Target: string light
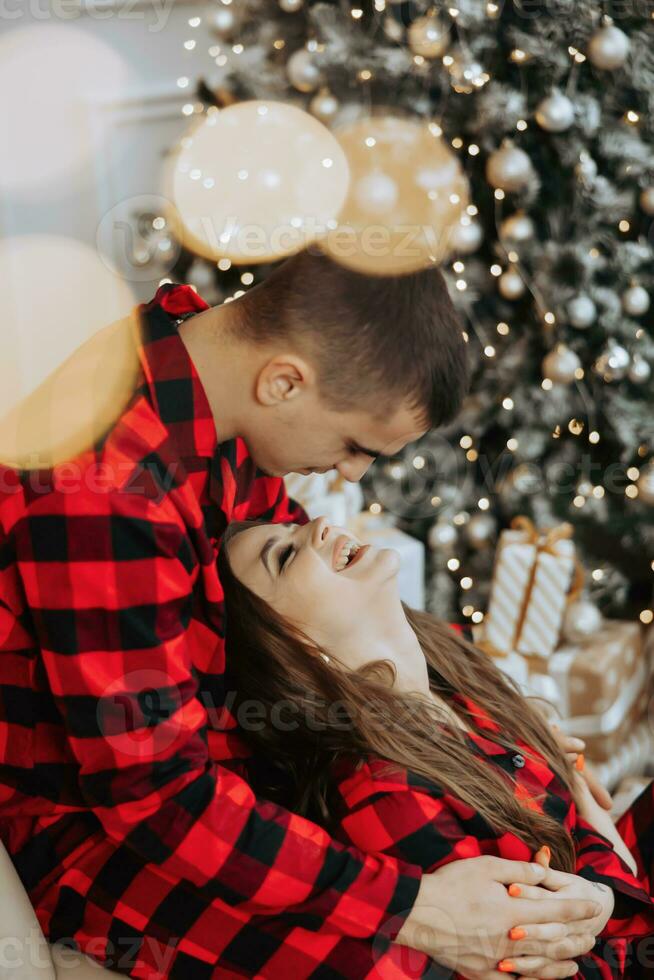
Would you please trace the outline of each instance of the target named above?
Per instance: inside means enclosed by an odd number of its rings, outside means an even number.
[[[602,580],[604,576],[604,571],[600,568],[596,568],[591,573],[593,580],[597,582]]]
[[[467,213],[471,216],[474,216],[478,214],[478,209],[476,205],[472,204],[470,204],[466,209]]]
[[[556,439],[560,438],[561,432],[561,428],[559,424],[557,424],[554,429],[552,433],[552,438]]]
[[[190,51],[194,49],[196,45],[196,41],[192,39],[188,39],[190,40],[185,41],[183,45],[185,49]]]
[[[463,615],[467,617],[471,617],[474,611],[474,607],[471,605],[465,605],[462,609],[462,611]]]
[[[501,189],[499,188],[494,191],[494,196],[496,200],[504,200],[505,196],[505,192]]]
[[[418,54],[413,57],[414,64],[418,66],[422,66],[425,62],[425,58],[421,55]]]
[[[456,526],[460,526],[464,525],[467,521],[469,517],[468,512],[463,511],[456,514],[453,518],[453,522]]]
[[[447,566],[450,571],[456,571],[460,567],[460,563],[459,559],[455,558],[450,558],[447,562]]]
[[[430,133],[437,138],[442,136],[443,132],[442,128],[438,124],[434,122],[430,122],[428,126]]]
[[[605,494],[605,490],[603,486],[599,485],[593,487],[593,492],[592,490],[593,496],[597,499],[602,499]]]
[[[577,495],[573,500],[573,505],[578,508],[584,507],[585,502],[585,498],[581,495]]]
[[[254,280],[254,275],[250,272],[244,272],[241,277],[241,281],[244,285],[248,286],[252,284]]]
[[[466,281],[462,279],[458,279],[455,284],[458,291],[464,291],[467,287],[467,283]]]
[[[420,469],[424,468],[425,464],[425,460],[423,456],[417,455],[413,460],[413,465],[415,469]]]
[[[525,131],[528,127],[528,123],[525,119],[521,119],[517,121],[516,125],[516,129],[521,132]]]
[[[518,439],[512,437],[507,440],[506,446],[508,450],[513,451],[517,450],[518,446]]]
[[[467,590],[472,589],[473,582],[472,578],[468,576],[464,576],[460,581],[460,585],[462,589]]]
[[[628,110],[623,117],[626,122],[633,125],[637,124],[640,121],[640,117],[637,111],[632,110]]]
[[[628,232],[630,229],[630,222],[626,219],[621,219],[618,226],[620,231],[624,233]]]
[[[485,356],[491,358],[495,356],[496,352],[495,348],[491,345],[486,345],[484,348],[484,352]]]
[[[484,511],[489,509],[490,505],[488,498],[483,497],[478,500],[478,506],[480,510]]]
[[[363,15],[363,10],[360,8],[352,8],[351,13],[352,18],[357,20],[360,19]]]
[[[232,263],[229,258],[221,258],[217,264],[220,271],[228,271],[231,267]]]
[[[645,609],[640,612],[639,617],[640,621],[644,624],[650,624],[654,619],[654,611],[651,609]]]
[[[193,104],[187,103],[182,108],[182,113],[187,116],[192,115],[194,111],[194,107]]]
[[[632,466],[627,469],[626,474],[629,479],[634,482],[638,479],[640,475],[640,470],[636,467]]]
[[[600,435],[598,431],[594,430],[589,433],[589,442],[592,444],[597,444],[600,440]]]
[[[358,77],[360,81],[369,81],[372,77],[372,71],[369,69],[363,69],[358,73]]]
[[[374,515],[380,514],[382,510],[382,505],[374,501],[369,508],[369,512]]]
[[[189,26],[193,28],[198,27],[201,23],[201,18],[197,16],[190,18],[188,21]]]
[[[568,424],[568,428],[571,434],[576,436],[582,434],[584,427],[584,423],[580,419],[572,418]]]
[[[555,324],[556,320],[555,313],[549,311],[544,314],[543,318],[545,323],[551,325]]]
[[[466,453],[466,459],[470,462],[475,462],[478,458],[478,452],[474,449],[469,449]]]
[[[480,151],[478,145],[476,144],[470,144],[468,148],[468,151],[469,155],[474,156],[478,155]]]
[[[432,506],[437,507],[442,503],[442,500],[440,496],[436,495],[431,498],[431,502]]]
[[[580,366],[575,369],[574,374],[575,378],[578,380],[582,380],[584,377],[585,373],[583,367]]]
[[[496,3],[492,2],[488,2],[486,6],[486,11],[488,16],[493,19],[497,17],[499,13],[499,7]]]
[[[502,321],[498,323],[496,328],[498,333],[503,336],[508,335],[510,329],[508,324]]]
[[[502,269],[501,265],[495,263],[490,266],[490,270],[491,274],[495,277],[499,277],[502,273]]]
[[[472,621],[477,624],[482,622],[484,618],[484,614],[482,611],[478,610],[472,613]]]
[[[454,262],[452,267],[454,272],[458,273],[462,273],[465,269],[465,265],[462,261],[458,260]]]
[[[514,403],[512,398],[507,396],[502,400],[502,406],[505,410],[509,411],[514,408]]]
[[[552,389],[553,383],[552,379],[548,378],[544,378],[541,384],[542,389],[548,391]]]
[[[635,499],[638,495],[638,490],[637,486],[633,484],[629,484],[625,489],[625,495],[631,499]]]
[[[463,435],[460,439],[459,443],[460,443],[461,448],[466,449],[471,447],[473,443],[473,438],[469,435]]]
[[[513,263],[517,263],[519,260],[519,255],[515,250],[514,252],[513,250],[508,252],[508,257],[509,261]]]
[[[189,84],[189,77],[184,76],[177,79],[177,86],[182,89],[187,88]]]
[[[284,48],[286,43],[284,39],[276,39],[273,43],[273,47],[277,50],[281,50]]]
[[[456,149],[460,149],[463,145],[463,140],[459,137],[454,137],[451,142],[451,145]]]

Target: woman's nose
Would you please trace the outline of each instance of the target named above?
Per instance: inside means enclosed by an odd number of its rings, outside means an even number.
[[[329,533],[329,527],[326,517],[320,516],[315,519],[312,523],[310,538],[315,548],[319,548]]]

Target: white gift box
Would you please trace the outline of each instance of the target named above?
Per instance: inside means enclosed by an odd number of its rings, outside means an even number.
[[[409,607],[424,610],[425,598],[424,578],[425,574],[425,553],[424,546],[420,541],[389,523],[389,519],[365,513],[358,514],[347,526],[359,540],[379,548],[392,548],[399,552],[401,559],[401,565],[398,574],[398,586],[400,597]]]

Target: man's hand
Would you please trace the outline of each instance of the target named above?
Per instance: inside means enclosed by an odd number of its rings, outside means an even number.
[[[605,908],[594,895],[562,894],[560,887],[555,895],[540,885],[551,872],[535,863],[518,862],[485,856],[453,862],[433,873],[424,875],[414,907],[397,937],[396,942],[426,953],[439,963],[455,970],[470,980],[500,980],[507,975],[497,969],[498,961],[512,958],[521,950],[514,927],[520,927],[529,934],[529,954],[538,958],[539,968],[531,972],[524,970],[522,976],[552,978],[574,976],[578,969],[572,959],[586,952],[594,945],[596,933],[592,930]],[[510,897],[507,886],[518,883],[525,897]]]

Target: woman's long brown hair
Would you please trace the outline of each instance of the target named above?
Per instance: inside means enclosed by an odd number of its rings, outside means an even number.
[[[336,808],[331,770],[339,758],[381,758],[421,777],[471,806],[496,833],[512,832],[534,850],[547,843],[552,851],[552,868],[574,872],[575,862],[572,838],[556,817],[517,798],[511,779],[478,757],[462,729],[449,724],[433,700],[391,689],[395,666],[388,660],[376,660],[353,672],[330,656],[329,664],[319,655],[327,653],[236,578],[228,560],[228,544],[235,534],[258,523],[238,520],[227,527],[218,559],[219,573],[225,594],[227,659],[234,686],[234,710],[252,723],[244,725],[264,777],[257,790],[330,828]],[[476,718],[451,699],[457,693],[467,696],[499,725],[499,732],[482,732],[507,750],[521,751],[515,745],[517,738],[542,754],[560,781],[574,794],[573,770],[541,715],[487,656],[433,616],[402,604],[407,618],[415,632],[427,660],[431,687],[473,731],[477,728]]]

